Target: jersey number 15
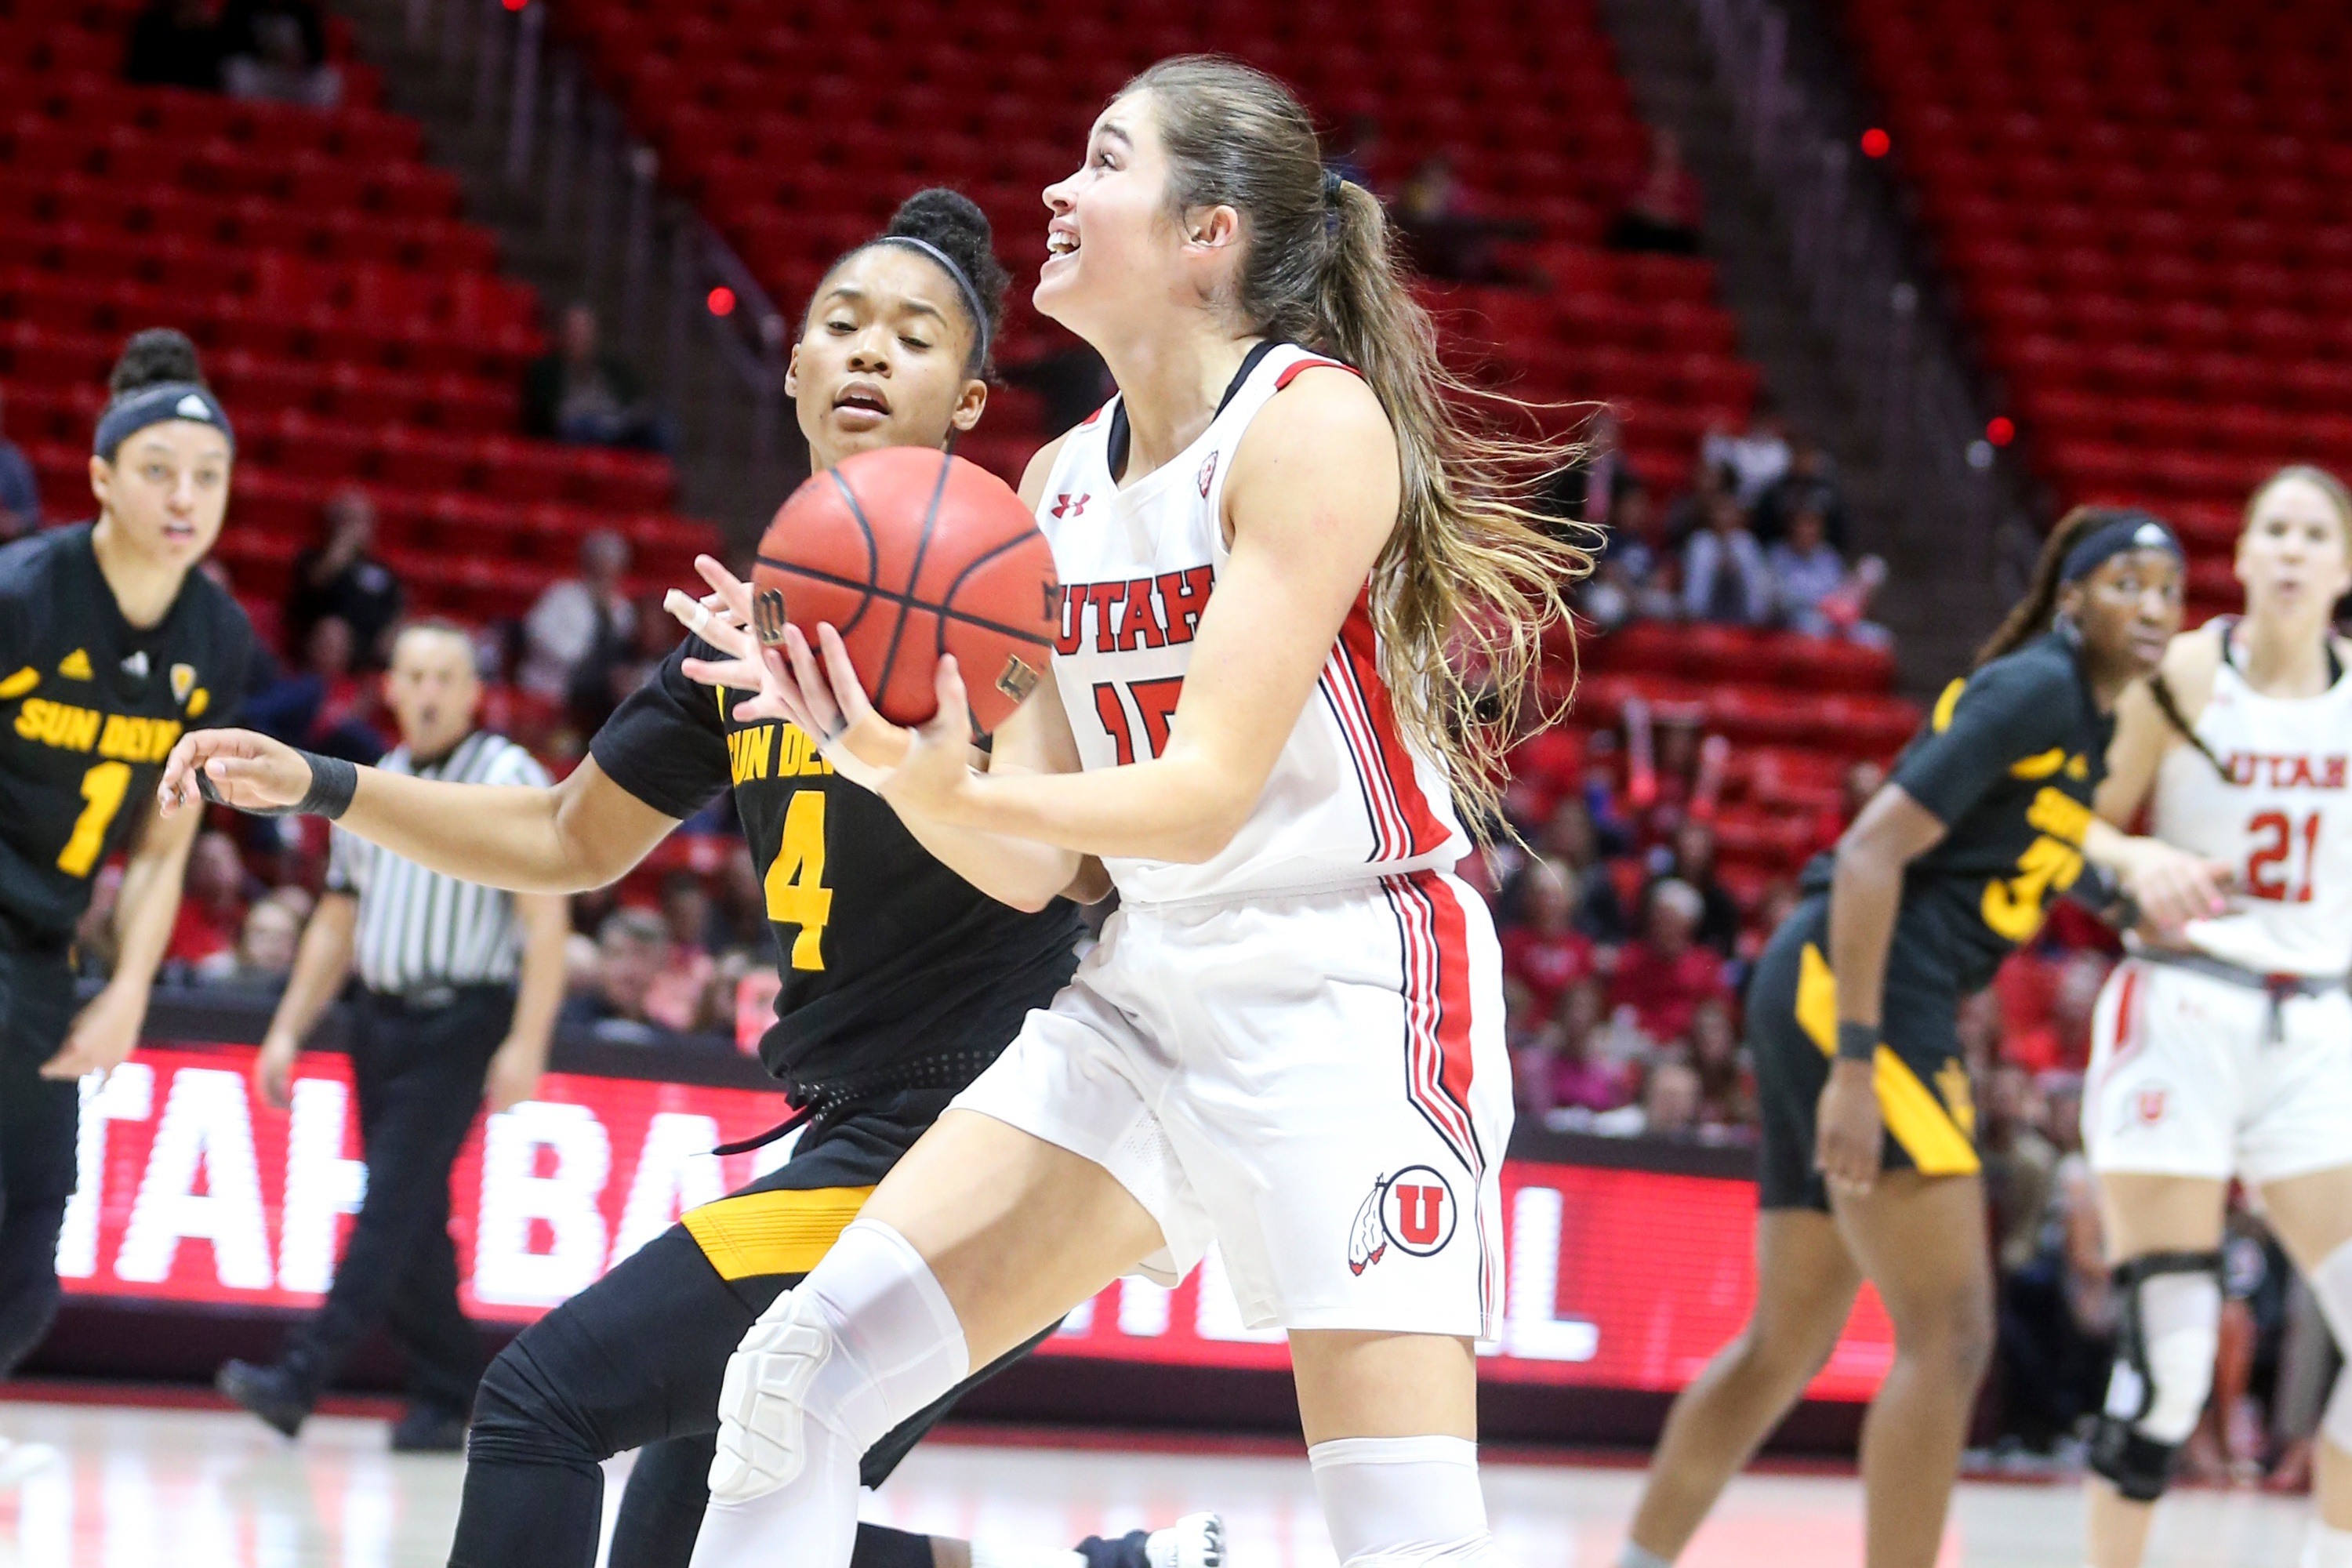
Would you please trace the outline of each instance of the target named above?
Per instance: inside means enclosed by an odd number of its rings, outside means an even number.
[[[1100,681],[1092,688],[1097,711],[1105,731],[1114,742],[1116,764],[1127,765],[1137,761],[1139,754],[1127,710],[1130,702],[1141,720],[1145,749],[1141,754],[1154,760],[1164,752],[1169,737],[1171,722],[1181,693],[1181,676],[1125,683],[1126,700],[1122,700],[1120,683]]]

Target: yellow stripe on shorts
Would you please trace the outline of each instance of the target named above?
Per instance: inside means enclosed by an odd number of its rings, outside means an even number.
[[[688,1211],[680,1219],[721,1277],[729,1280],[774,1274],[809,1272],[856,1215],[875,1187],[870,1186],[769,1190],[723,1198]]]
[[[1882,1042],[1874,1058],[1874,1086],[1886,1127],[1923,1175],[1975,1174],[1981,1167],[1971,1140],[1963,1132],[1942,1100],[1898,1055]],[[1807,943],[1801,952],[1795,1016],[1801,1028],[1825,1056],[1834,1055],[1837,1020],[1834,975],[1815,944]]]

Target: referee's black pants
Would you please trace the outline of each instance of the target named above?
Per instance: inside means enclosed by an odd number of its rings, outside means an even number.
[[[76,1012],[75,981],[63,942],[31,948],[15,944],[0,931],[0,1377],[5,1377],[38,1343],[54,1320],[61,1297],[55,1259],[65,1208],[76,1187],[79,1088],[76,1082],[43,1079],[38,1070],[61,1047]]]
[[[359,1005],[350,1048],[366,1173],[365,1194],[325,1302],[291,1335],[282,1363],[314,1398],[334,1378],[370,1330],[382,1321],[404,1353],[409,1396],[418,1405],[461,1415],[470,1408],[483,1364],[480,1344],[458,1301],[458,1269],[448,1226],[450,1172],[480,1104],[488,1063],[510,1026],[515,994],[509,985],[456,987],[445,1006],[418,1006],[370,992]]]

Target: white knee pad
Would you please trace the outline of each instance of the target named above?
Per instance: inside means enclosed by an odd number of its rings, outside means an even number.
[[[782,1295],[744,1335],[727,1367],[719,1402],[720,1433],[709,1482],[714,1498],[733,1502],[756,1498],[791,1482],[800,1472],[808,1446],[803,1423],[813,1418],[842,1439],[849,1453],[858,1456],[901,1422],[934,1402],[969,1374],[968,1352],[961,1326],[937,1280],[918,1253],[895,1230],[878,1221],[854,1221],[800,1285]]]
[[[1337,1439],[1311,1446],[1307,1455],[1333,1545],[1343,1568],[1485,1568],[1493,1556],[1473,1441],[1449,1436]]]
[[[2341,1352],[2352,1361],[2352,1240],[2337,1246],[2312,1272],[2307,1281]],[[2322,1433],[2342,1451],[2352,1454],[2352,1377],[2340,1373],[2322,1421]]]
[[[2147,1351],[2147,1375],[2150,1389],[2147,1411],[2134,1426],[2137,1431],[2157,1442],[2178,1446],[2194,1430],[2210,1391],[2219,1342],[2221,1295],[2218,1281],[2210,1274],[2163,1274],[2140,1285],[2140,1313]],[[2119,1364],[2116,1376],[2120,1382],[2127,1370]]]

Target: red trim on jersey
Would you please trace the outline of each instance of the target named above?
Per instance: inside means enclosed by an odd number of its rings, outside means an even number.
[[[1373,751],[1358,754],[1359,766],[1376,772],[1393,797],[1406,830],[1402,847],[1382,858],[1409,858],[1436,851],[1451,836],[1422,789],[1413,756],[1402,742],[1378,665],[1368,590],[1360,594],[1340,632],[1339,649],[1368,721]]]
[[[1352,366],[1333,359],[1315,357],[1296,362],[1279,373],[1275,384],[1275,390],[1278,392],[1286,388],[1295,377],[1306,370],[1320,367],[1337,368],[1360,376],[1361,373]]]
[[[1076,428],[1082,429],[1089,427],[1101,419],[1110,407],[1110,402],[1106,402],[1087,416]]]
[[[1401,859],[1410,851],[1411,835],[1388,777],[1380,765],[1378,744],[1354,673],[1336,646],[1328,661],[1319,685],[1341,730],[1348,754],[1355,771],[1374,840],[1366,860],[1375,864]]]
[[[2137,1049],[2139,1037],[2137,1015],[2139,974],[2137,965],[2128,962],[2122,965],[2121,982],[2118,990],[2114,1046],[2109,1065],[2117,1065]]]
[[[1485,1163],[1468,1104],[1474,1068],[1470,1035],[1472,1016],[1466,916],[1449,882],[1434,870],[1383,879],[1383,887],[1399,922],[1402,938],[1408,1097],[1475,1177],[1483,1174]]]

